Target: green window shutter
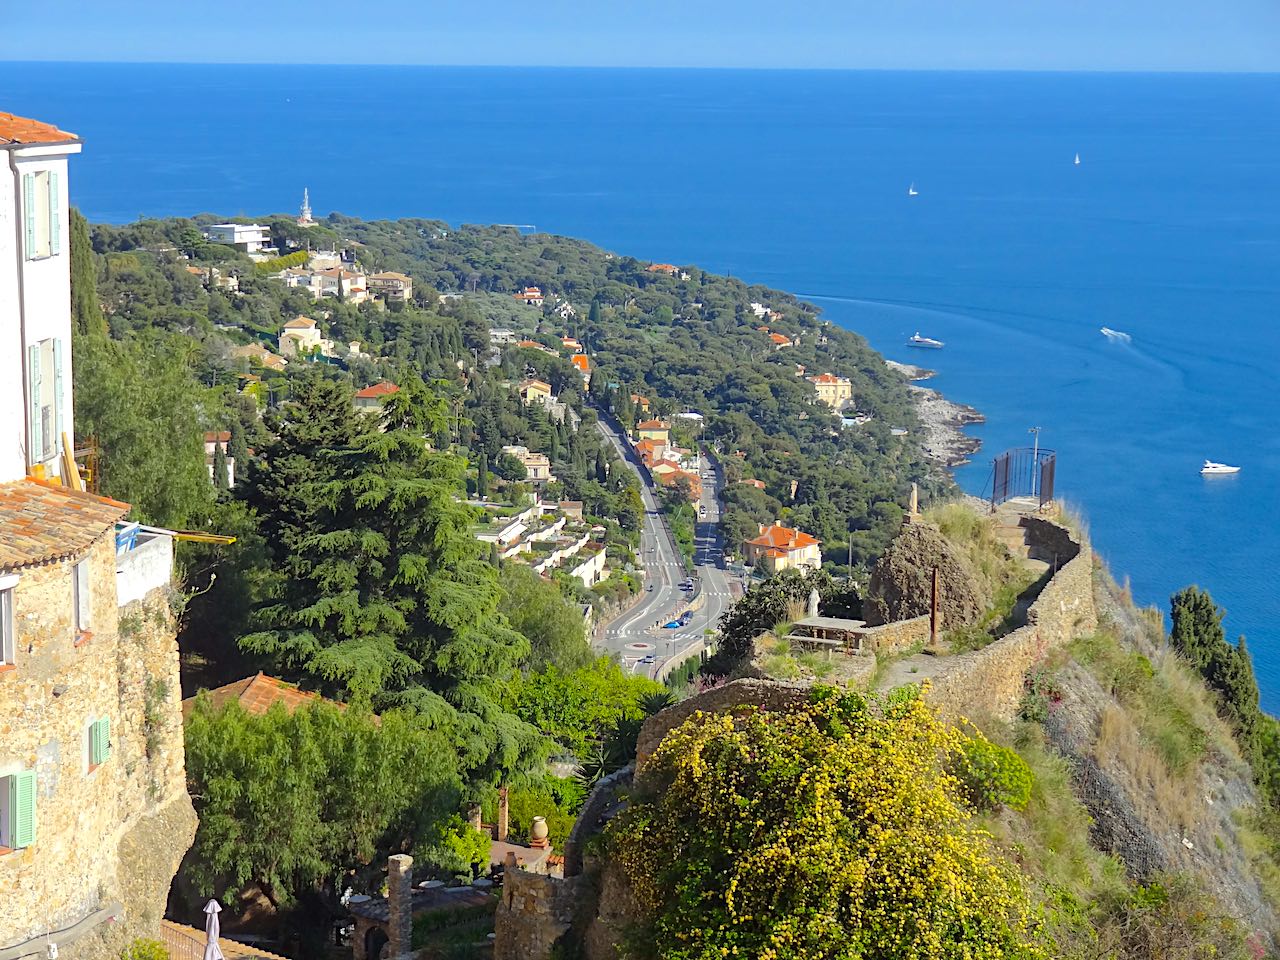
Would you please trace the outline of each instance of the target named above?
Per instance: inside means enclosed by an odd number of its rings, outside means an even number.
[[[33,259],[35,255],[36,230],[35,223],[35,178],[33,174],[23,174],[23,193],[26,246],[25,255],[26,259]]]
[[[58,173],[51,170],[48,174],[48,191],[50,254],[55,255],[60,254],[60,224],[59,201],[59,188]]]
[[[41,401],[42,384],[41,353],[38,343],[28,346],[29,376],[29,417],[30,423],[28,457],[29,466],[41,461],[43,454],[44,446],[42,434]]]
[[[61,338],[53,340],[54,368],[54,389],[55,425],[56,436],[53,448],[59,455],[62,451],[62,441],[64,430],[64,418],[63,395],[64,388],[63,367],[63,354]]]
[[[90,735],[91,751],[90,762],[95,766],[105,762],[110,756],[110,723],[109,718],[104,718],[94,722],[91,726]]]
[[[11,842],[15,848],[27,847],[34,843],[35,835],[35,818],[36,784],[34,771],[24,771],[13,775],[10,780]]]

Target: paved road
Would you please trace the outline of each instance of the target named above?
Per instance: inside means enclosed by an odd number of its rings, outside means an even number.
[[[664,629],[659,625],[670,621],[672,614],[689,595],[678,587],[686,575],[677,547],[659,505],[657,494],[630,445],[612,425],[601,418],[598,423],[603,435],[641,480],[641,494],[645,510],[640,552],[645,568],[645,591],[637,605],[605,625],[597,645],[607,652],[618,654],[631,669],[653,675],[665,660],[678,654],[715,627],[721,614],[733,602],[732,578],[724,568],[722,545],[719,530],[720,508],[718,495],[723,486],[723,470],[703,457],[704,488],[700,516],[695,532],[695,578],[699,581],[704,603],[687,625],[677,629]],[[654,662],[647,664],[640,661],[651,656]]]

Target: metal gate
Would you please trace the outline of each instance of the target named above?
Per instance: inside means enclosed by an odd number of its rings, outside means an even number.
[[[994,458],[991,480],[991,504],[993,508],[1011,499],[1019,497],[1035,497],[1041,507],[1053,500],[1056,471],[1056,452],[1045,448],[1022,447],[1008,450]]]

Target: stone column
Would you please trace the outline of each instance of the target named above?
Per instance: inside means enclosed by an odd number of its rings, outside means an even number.
[[[411,954],[412,920],[412,857],[405,854],[398,854],[390,857],[388,861],[389,949],[388,956],[394,960],[407,957]]]
[[[496,837],[499,842],[507,842],[509,830],[509,794],[508,787],[504,785],[499,790]]]

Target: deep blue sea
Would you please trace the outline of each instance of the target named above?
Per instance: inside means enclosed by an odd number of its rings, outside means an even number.
[[[892,358],[927,362],[940,372],[932,385],[987,414],[983,450],[958,478],[973,493],[983,490],[995,451],[1026,443],[1032,425],[1059,455],[1058,490],[1087,515],[1096,546],[1140,601],[1165,606],[1172,590],[1197,581],[1226,609],[1228,634],[1248,634],[1267,708],[1280,711],[1280,415],[1276,371],[1280,341],[1280,76],[705,71],[0,64],[0,109],[55,122],[86,140],[71,177],[71,197],[91,219],[121,222],[141,216],[294,212],[307,185],[316,212],[520,224],[585,238],[637,257],[697,265],[804,294]],[[919,356],[902,345],[914,330],[947,341],[946,350]],[[1236,477],[1202,479],[1197,470],[1205,457],[1242,465]],[[1102,325],[1130,334],[1128,345],[1103,338]]]

